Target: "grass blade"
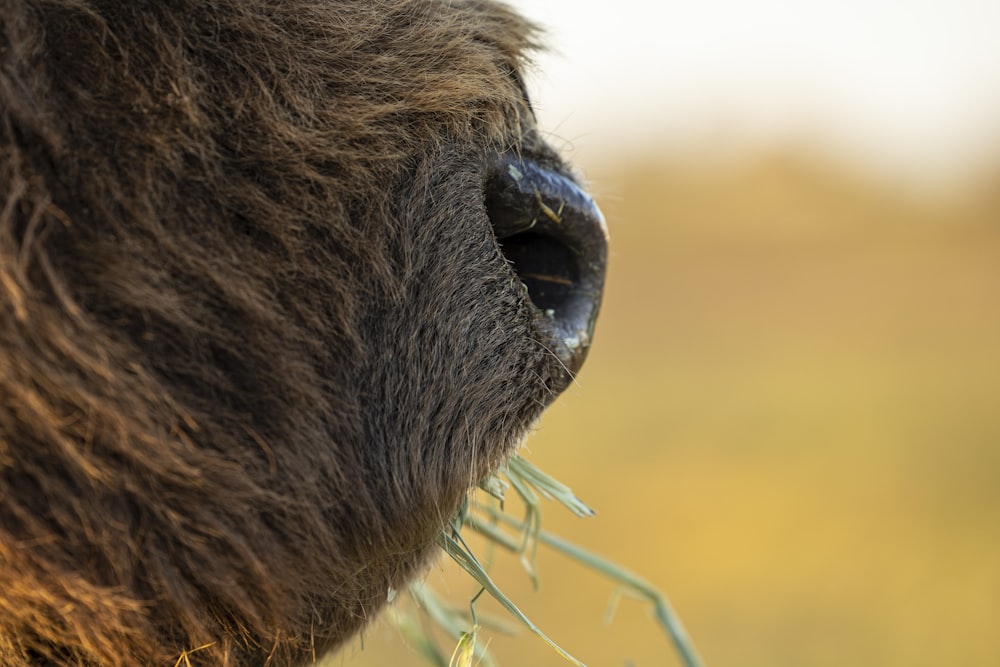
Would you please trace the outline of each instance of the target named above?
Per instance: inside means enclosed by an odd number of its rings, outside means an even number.
[[[478,561],[454,532],[446,531],[439,536],[438,542],[442,549],[479,583],[483,588],[487,592],[510,613],[519,620],[532,632],[544,641],[566,660],[578,667],[585,667],[585,665],[562,648],[546,635],[498,588]]]
[[[537,536],[540,542],[613,580],[633,594],[653,604],[655,617],[671,639],[686,667],[702,667],[702,662],[689,635],[664,594],[647,581],[634,573],[551,533],[540,531]],[[493,519],[518,530],[525,528],[521,522],[489,508],[482,508]],[[469,525],[478,530],[481,523],[470,517]]]

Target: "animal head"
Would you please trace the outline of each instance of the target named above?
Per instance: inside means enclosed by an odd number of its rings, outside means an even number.
[[[539,33],[510,9],[493,2],[266,0],[148,2],[142,0],[10,0],[0,19],[0,588],[0,662],[10,666],[171,664],[187,651],[192,665],[302,664],[341,644],[379,611],[389,592],[420,572],[439,533],[471,487],[512,453],[539,415],[568,384],[586,356],[600,299],[607,251],[601,214],[538,132],[521,76]]]

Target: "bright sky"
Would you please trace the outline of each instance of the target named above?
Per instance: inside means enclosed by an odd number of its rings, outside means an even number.
[[[939,178],[958,180],[970,169],[991,158],[1000,159],[1000,0],[695,0],[651,2],[647,0],[514,0],[521,11],[549,28],[556,55],[545,56],[531,85],[543,126],[572,145],[578,158],[608,144],[649,145],[651,133],[660,145],[685,147],[723,136],[740,137],[756,146],[808,140],[837,158],[863,161],[868,167],[918,182]]]

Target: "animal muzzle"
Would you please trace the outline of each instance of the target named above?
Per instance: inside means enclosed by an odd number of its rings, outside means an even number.
[[[582,366],[590,347],[603,292],[607,261],[607,228],[603,215],[591,197],[568,176],[531,160],[509,157],[498,162],[486,186],[486,208],[502,252],[510,263],[538,312],[538,320],[546,340],[542,341],[557,358],[561,367],[556,373],[556,392],[565,389]]]

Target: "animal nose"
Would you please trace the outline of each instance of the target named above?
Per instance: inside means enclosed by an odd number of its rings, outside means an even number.
[[[499,162],[487,184],[486,208],[501,250],[526,288],[529,298],[538,311],[540,326],[548,340],[543,341],[562,364],[555,389],[560,391],[567,386],[583,364],[590,346],[603,292],[607,260],[607,228],[603,215],[591,197],[567,176],[531,160],[509,157]]]

